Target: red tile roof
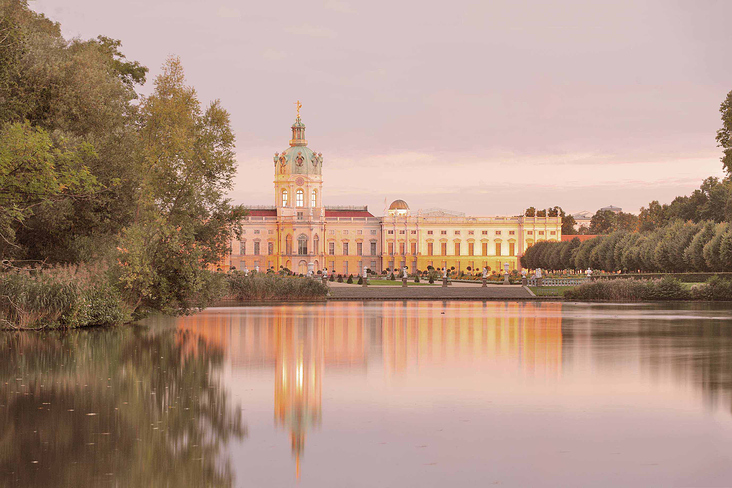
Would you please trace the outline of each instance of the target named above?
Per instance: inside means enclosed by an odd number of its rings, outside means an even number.
[[[252,210],[248,210],[248,216],[257,216],[262,217],[277,216],[277,212],[276,209],[250,209]]]
[[[325,214],[326,217],[375,217],[368,211],[363,211],[341,210],[332,210],[326,209]]]
[[[578,238],[582,242],[586,240],[591,239],[595,237],[597,237],[597,235],[563,235],[562,234],[561,239],[562,242],[566,241],[570,241],[574,239],[574,238]]]

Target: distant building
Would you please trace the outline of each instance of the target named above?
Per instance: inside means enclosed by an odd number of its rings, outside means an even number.
[[[519,258],[528,247],[539,241],[559,241],[561,237],[561,218],[516,216],[472,217],[462,213],[436,208],[412,213],[405,200],[395,200],[382,216],[375,216],[365,207],[347,207],[325,206],[323,202],[322,154],[311,150],[305,137],[305,127],[298,113],[292,132],[290,146],[273,157],[274,173],[274,205],[265,207],[249,206],[249,216],[244,218],[241,238],[231,240],[231,252],[222,265],[238,269],[261,270],[287,268],[298,273],[307,273],[309,266],[316,272],[326,268],[340,274],[361,274],[365,267],[377,272],[407,266],[410,271],[453,266],[456,270],[480,269],[485,266],[492,270],[502,270],[507,263],[511,269],[519,268]]]
[[[589,228],[593,214],[592,212],[588,211],[582,211],[571,215],[575,221],[574,230],[579,230],[582,226]],[[597,211],[610,211],[616,214],[622,212],[622,208],[611,205],[601,208]]]
[[[575,224],[574,226],[575,230],[579,230],[582,226],[589,228],[591,220],[593,214],[588,211],[582,211],[571,215],[575,219]]]
[[[602,211],[610,211],[617,214],[618,213],[622,212],[622,208],[613,206],[614,205],[609,205],[611,206],[604,207],[599,210]]]

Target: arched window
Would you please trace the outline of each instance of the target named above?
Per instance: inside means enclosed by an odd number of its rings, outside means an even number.
[[[296,206],[299,207],[303,207],[304,205],[304,192],[301,188],[296,191]]]
[[[317,235],[314,237],[313,244],[313,252],[316,254],[320,253],[319,252],[319,238]]]
[[[287,255],[291,255],[292,253],[292,237],[289,235],[286,236],[285,245],[285,254]]]
[[[317,190],[313,189],[311,195],[311,207],[316,207],[317,205]]]
[[[283,189],[282,192],[282,206],[285,207],[287,206],[288,202],[288,191],[287,189]]]
[[[298,237],[298,254],[301,255],[306,255],[308,254],[307,249],[307,238],[308,237],[303,234]]]

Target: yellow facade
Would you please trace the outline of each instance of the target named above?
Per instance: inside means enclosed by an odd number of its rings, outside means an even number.
[[[507,262],[511,270],[520,268],[519,258],[530,245],[541,240],[561,241],[561,217],[471,217],[439,210],[412,213],[406,202],[397,199],[381,218],[371,214],[366,207],[326,207],[322,200],[322,155],[308,148],[305,138],[305,127],[298,115],[292,129],[290,147],[274,156],[275,177],[274,181],[275,205],[266,207],[249,207],[250,212],[244,221],[241,239],[232,239],[230,255],[221,266],[236,269],[261,270],[285,268],[304,275],[310,267],[316,272],[323,269],[340,274],[362,274],[364,267],[379,272],[407,266],[409,271],[448,267],[461,271],[481,270],[484,266],[499,273]]]

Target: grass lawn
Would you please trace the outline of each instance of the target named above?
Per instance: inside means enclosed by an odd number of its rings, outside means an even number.
[[[402,280],[373,280],[373,279],[368,282],[368,286],[402,286]],[[428,280],[420,281],[420,283],[415,283],[410,279],[407,283],[408,286],[416,286],[429,285]],[[437,280],[434,284],[438,284]]]
[[[540,287],[532,286],[528,288],[537,296],[563,296],[565,290],[575,288],[570,286],[544,286]]]

